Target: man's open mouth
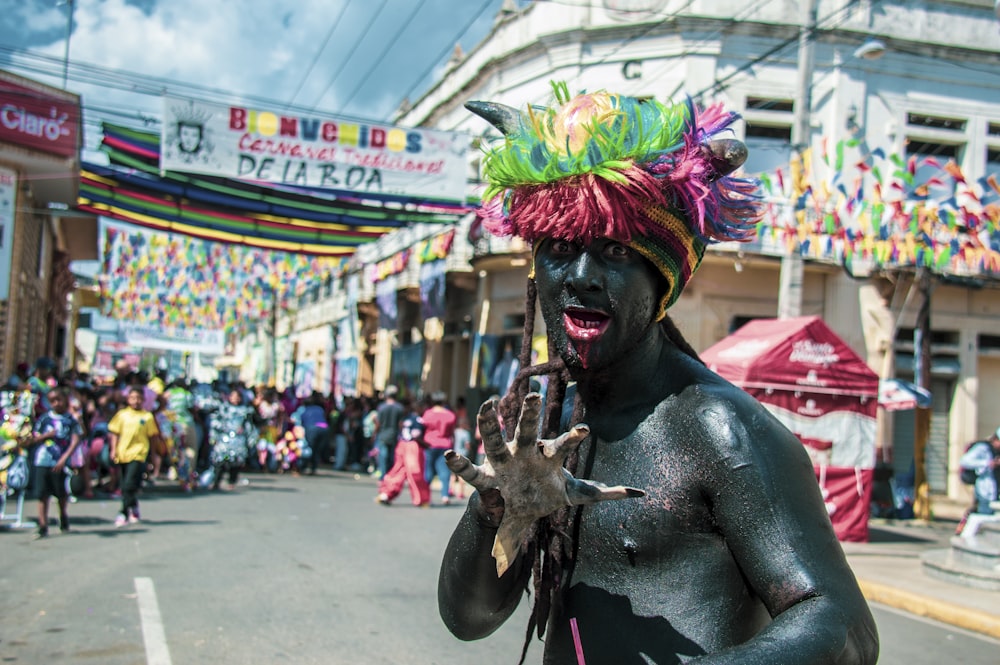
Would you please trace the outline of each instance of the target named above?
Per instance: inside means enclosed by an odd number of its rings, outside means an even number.
[[[600,311],[575,308],[567,308],[564,312],[564,321],[568,336],[577,339],[592,339],[601,335],[607,327],[610,317],[606,314]]]

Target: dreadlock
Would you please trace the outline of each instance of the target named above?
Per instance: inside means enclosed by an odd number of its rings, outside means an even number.
[[[558,614],[561,608],[561,585],[571,571],[575,556],[575,537],[583,506],[567,506],[536,522],[533,532],[528,534],[523,550],[531,562],[534,604],[530,614],[519,664],[523,664],[534,632],[540,640],[544,635],[549,619]],[[525,303],[525,326],[518,358],[520,369],[499,404],[498,411],[506,431],[513,432],[519,420],[523,402],[529,390],[531,376],[548,375],[545,410],[541,426],[541,438],[555,438],[561,430],[561,419],[569,376],[568,370],[552,341],[548,340],[548,362],[531,365],[532,340],[534,335],[537,288],[534,279],[528,279]],[[659,323],[670,341],[685,354],[700,362],[698,354],[683,336],[671,318],[666,315]],[[583,419],[583,402],[577,394],[568,426],[573,427]],[[579,464],[578,447],[566,457],[565,468],[575,477]]]

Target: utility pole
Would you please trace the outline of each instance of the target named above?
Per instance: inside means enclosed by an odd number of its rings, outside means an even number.
[[[65,0],[65,3],[68,7],[67,25],[64,52],[64,56],[62,80],[62,88],[66,89],[68,82],[68,67],[70,55],[70,44],[73,22],[74,7],[73,0]]]
[[[917,386],[930,391],[931,373],[930,363],[931,359],[930,321],[931,299],[931,273],[927,267],[919,267],[915,278],[917,290],[921,297],[914,330],[914,375]],[[929,437],[932,409],[932,404],[925,407],[917,406],[915,413],[914,442],[914,517],[930,521],[932,517],[929,486],[926,473],[926,448]]]
[[[277,385],[276,363],[277,361],[276,354],[277,312],[278,304],[278,296],[277,289],[272,288],[271,293],[272,297],[271,302],[269,326],[269,346],[267,371],[268,381],[268,385]]]
[[[811,97],[814,68],[814,33],[817,21],[818,0],[800,0],[800,21],[798,47],[798,61],[796,95],[793,106],[793,124],[791,130],[791,163],[797,160],[802,161],[811,139]],[[787,318],[800,316],[802,312],[802,292],[804,269],[800,249],[796,246],[786,249],[781,262],[778,303],[778,318]],[[795,216],[794,190],[789,203],[791,214]]]

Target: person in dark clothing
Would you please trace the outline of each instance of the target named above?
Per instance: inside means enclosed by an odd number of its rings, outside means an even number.
[[[313,453],[306,463],[307,474],[314,475],[320,464],[326,464],[330,462],[330,429],[327,417],[326,401],[321,393],[314,391],[292,415],[292,420],[297,422],[303,428],[306,442]]]
[[[22,361],[17,364],[14,372],[3,386],[0,386],[0,390],[9,391],[18,390],[26,386],[30,375],[30,365]]]
[[[376,428],[375,436],[378,453],[377,473],[381,479],[393,465],[395,448],[399,435],[401,422],[406,414],[404,408],[397,400],[398,390],[396,386],[390,385],[385,388],[384,396],[385,400],[377,407]]]

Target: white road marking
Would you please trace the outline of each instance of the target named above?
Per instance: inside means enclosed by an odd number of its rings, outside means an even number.
[[[154,586],[151,578],[134,578],[147,661],[147,665],[172,665],[170,656],[166,641],[164,628],[159,609]]]

